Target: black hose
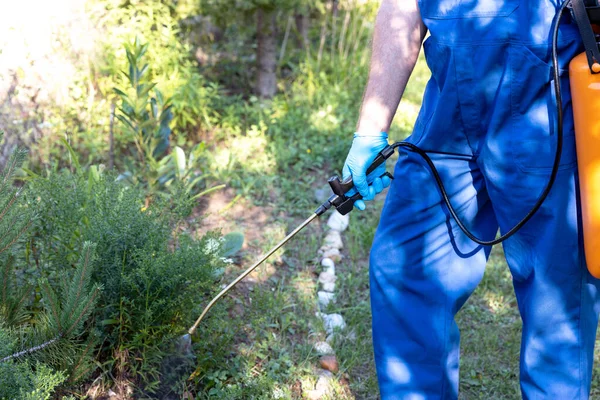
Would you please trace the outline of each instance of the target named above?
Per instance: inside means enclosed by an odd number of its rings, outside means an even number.
[[[544,190],[531,210],[525,215],[523,219],[507,232],[496,239],[488,241],[477,238],[464,224],[459,217],[452,205],[441,178],[433,162],[427,153],[412,143],[402,142],[393,143],[392,148],[405,147],[418,154],[425,160],[432,172],[439,188],[444,201],[451,215],[459,227],[469,239],[481,245],[490,246],[501,243],[516,233],[524,224],[528,222],[539,209],[551,190],[558,174],[563,145],[563,116],[561,92],[559,68],[557,51],[558,29],[559,23],[565,9],[570,4],[570,0],[566,0],[561,6],[555,17],[553,30],[552,47],[552,55],[555,95],[557,111],[557,148],[553,166],[549,180]]]

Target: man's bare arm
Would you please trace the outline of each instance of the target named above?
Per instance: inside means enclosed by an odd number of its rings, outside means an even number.
[[[371,63],[368,81],[364,95],[358,121],[357,132],[384,132],[388,131],[409,78],[416,63],[422,42],[427,30],[421,18],[417,0],[382,0],[376,21],[373,39]]]

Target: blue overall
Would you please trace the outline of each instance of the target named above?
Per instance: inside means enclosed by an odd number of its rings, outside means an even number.
[[[549,179],[556,149],[556,114],[551,68],[551,44],[552,22],[559,5],[550,0],[418,0],[422,17],[431,35],[424,44],[426,58],[432,74],[425,91],[423,105],[409,140],[429,153],[440,172],[455,209],[470,229],[482,239],[489,240],[513,227],[531,209]],[[482,279],[490,248],[474,244],[459,229],[446,210],[431,173],[424,161],[415,153],[401,152],[371,250],[370,274],[374,351],[382,400],[457,399],[459,375],[459,330],[454,317]],[[566,70],[569,60],[583,50],[575,23],[567,15],[560,24],[559,48],[564,106],[564,148],[557,181],[541,209],[518,233],[503,243],[523,323],[520,369],[521,390],[524,399],[587,399],[589,395],[598,310],[598,282],[588,274],[584,261],[578,200],[576,159],[571,101]]]

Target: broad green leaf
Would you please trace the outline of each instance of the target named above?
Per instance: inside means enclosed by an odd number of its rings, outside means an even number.
[[[223,251],[222,254],[223,257],[231,257],[238,253],[242,249],[244,241],[244,235],[239,232],[234,232],[227,234],[223,237],[224,241],[222,248]]]

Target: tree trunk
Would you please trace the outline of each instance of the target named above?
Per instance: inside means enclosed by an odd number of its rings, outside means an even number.
[[[270,12],[263,9],[258,9],[257,16],[257,72],[256,93],[262,98],[271,98],[275,95],[277,88],[276,83],[276,65],[275,14],[273,11]]]
[[[298,46],[308,50],[309,38],[309,17],[304,13],[297,13],[295,17],[296,28],[298,33],[297,42],[298,40]]]
[[[9,85],[1,94],[0,101],[0,132],[5,132],[0,137],[0,167],[4,167],[9,159],[12,153],[17,147],[28,148],[35,142],[41,139],[43,133],[38,125],[43,122],[38,116],[37,110],[40,106],[36,100],[40,89],[30,89],[23,85],[18,79],[16,73],[11,76],[10,85],[7,78],[4,82],[1,82],[5,76],[0,76],[0,83]],[[28,159],[33,159],[40,160],[34,153]],[[28,116],[33,114],[33,118]]]
[[[339,0],[332,0],[332,27],[331,42],[330,53],[332,60],[333,58],[335,44],[338,39],[337,37],[336,39],[337,22],[339,11]]]

